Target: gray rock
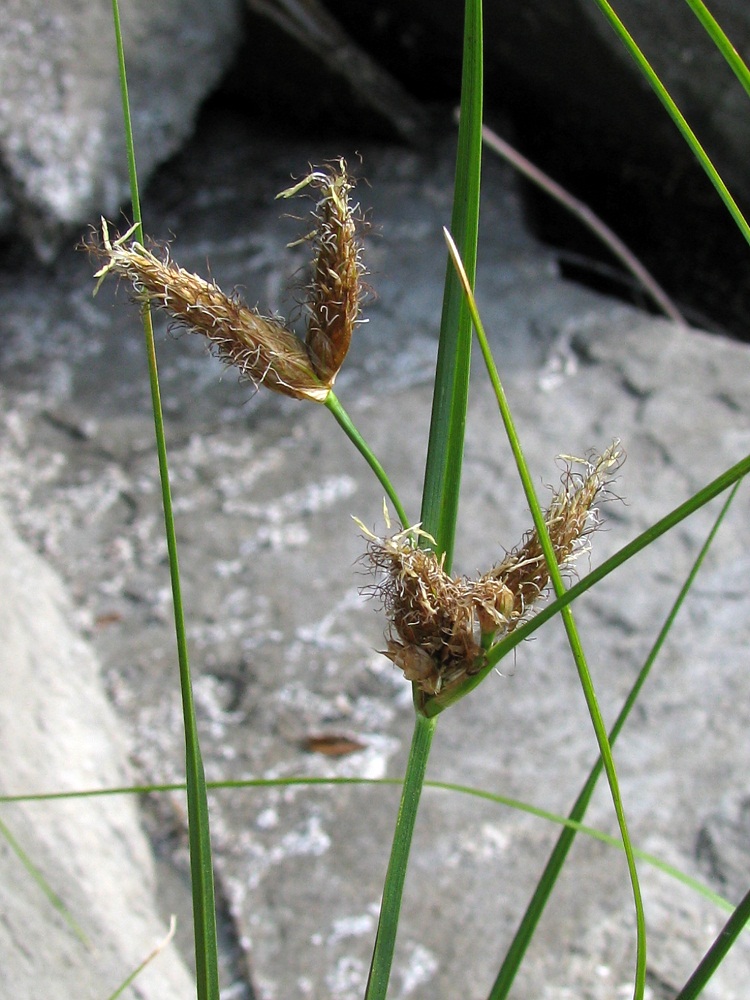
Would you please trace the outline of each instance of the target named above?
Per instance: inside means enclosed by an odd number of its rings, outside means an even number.
[[[384,620],[361,596],[363,543],[349,515],[381,529],[382,491],[324,409],[250,394],[220,372],[191,338],[164,341],[160,326],[159,347],[195,688],[209,778],[399,777],[413,726],[409,686],[381,654]],[[52,288],[33,272],[5,292],[2,487],[20,530],[64,573],[100,657],[115,710],[126,723],[135,764],[152,781],[178,780],[182,772],[181,721],[157,483],[135,311],[113,306],[104,289],[92,305],[86,260],[78,259]],[[609,503],[590,558],[596,564],[750,450],[745,347],[674,327],[560,281],[550,257],[528,237],[507,173],[494,165],[487,169],[478,296],[536,483],[556,482],[555,454],[582,454],[621,437],[629,455],[616,487],[627,503]],[[748,502],[741,493],[616,751],[625,805],[637,844],[736,900],[742,894],[743,842],[735,828],[748,794]],[[326,996],[342,1000],[362,996],[399,792],[394,787],[296,787],[216,791],[211,802],[218,881],[249,959],[257,997]],[[434,340],[445,259],[439,233],[449,214],[451,164],[443,146],[421,155],[364,147],[364,208],[373,203],[381,236],[370,240],[368,261],[379,293],[337,386],[339,396],[391,473],[411,519],[416,521],[429,417]],[[422,803],[394,973],[393,997],[484,997],[558,830],[543,819],[455,792],[427,789]],[[477,691],[444,715],[438,729],[428,777],[487,790],[565,814],[596,755],[594,738],[560,624],[550,623]],[[249,300],[286,311],[281,279],[301,264],[300,250],[282,248],[305,224],[278,224],[269,199],[295,169],[348,149],[241,147],[231,122],[212,131],[200,169],[188,156],[183,200],[157,191],[147,227],[158,236],[176,230],[175,258],[201,271],[207,255],[219,283],[246,282]],[[633,971],[633,915],[624,862],[614,849],[581,836],[517,982],[519,996],[608,998],[628,993]],[[611,722],[712,520],[704,510],[588,594],[575,609],[605,718]],[[477,358],[467,441],[456,569],[471,575],[518,541],[530,522],[487,383]],[[721,910],[643,862],[641,868],[651,939],[649,973],[654,998],[670,996],[683,982],[726,918]],[[704,995],[714,1000],[745,996],[750,952],[742,939]],[[148,815],[157,841],[184,870],[185,844],[178,811],[168,800]],[[317,735],[348,737],[362,748],[338,758],[314,752]],[[615,830],[608,794],[601,788],[586,820],[610,832]],[[722,867],[706,865],[707,835]],[[39,358],[36,326],[47,331],[44,357]]]
[[[52,1000],[108,996],[129,976],[167,934],[168,922],[156,912],[153,858],[139,822],[138,806],[132,796],[5,803],[2,811],[3,833],[0,849],[0,878],[3,888],[3,918],[0,924],[0,950],[3,956],[2,997],[40,997]],[[0,717],[4,751],[0,785],[3,794],[28,794],[114,787],[132,784],[122,727],[102,689],[99,662],[71,624],[75,614],[60,578],[15,535],[4,512],[0,511],[0,636],[0,672],[3,678]],[[137,996],[165,1000],[189,997],[196,989],[173,944],[168,946],[137,978]],[[67,916],[44,893],[12,844],[18,846],[65,908]]]
[[[74,224],[91,221],[103,212],[112,215],[127,196],[128,185],[110,0],[81,4],[40,0],[8,0],[0,28],[0,185],[0,221],[25,234],[41,257],[49,259],[59,247],[60,236]],[[155,5],[148,2],[123,4],[121,13],[139,166],[143,180],[190,136],[199,105],[227,67],[240,37],[240,6],[237,0],[168,0]]]

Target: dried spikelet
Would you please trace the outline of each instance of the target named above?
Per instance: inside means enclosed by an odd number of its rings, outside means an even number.
[[[466,579],[449,577],[432,549],[418,547],[415,529],[410,529],[384,539],[369,535],[368,554],[372,569],[381,576],[380,582],[371,591],[379,596],[391,624],[385,655],[402,669],[407,679],[416,683],[422,690],[433,694],[465,673],[482,651],[473,627],[474,614]]]
[[[483,668],[482,636],[507,634],[517,627],[548,587],[549,575],[536,531],[528,532],[521,544],[488,572],[475,580],[449,576],[432,550],[419,547],[419,536],[426,534],[416,527],[382,539],[367,531],[369,564],[379,580],[368,592],[379,597],[391,623],[385,653],[423,692],[433,696]],[[617,442],[599,458],[588,460],[566,458],[567,464],[560,489],[555,495],[544,517],[559,565],[568,566],[587,546],[587,537],[598,522],[594,503],[606,490],[609,477],[623,459]],[[573,462],[583,465],[583,472],[573,472]]]
[[[316,226],[310,236],[314,245],[313,274],[307,304],[309,315],[305,342],[315,371],[325,384],[332,385],[348,351],[354,327],[358,320],[360,309],[361,278],[365,271],[361,259],[362,246],[358,236],[356,220],[357,206],[352,206],[349,195],[354,185],[348,174],[345,161],[340,159],[322,169],[314,170],[294,186],[280,193],[277,197],[290,198],[309,186],[319,192],[314,215]]]
[[[545,514],[545,520],[559,566],[565,567],[587,549],[589,536],[598,524],[594,501],[601,495],[613,473],[623,461],[623,453],[618,441],[597,458],[583,459],[566,456],[560,456],[567,463],[562,478],[562,487],[555,495]],[[533,530],[526,534],[520,546],[510,552],[478,582],[500,582],[513,596],[513,605],[508,616],[511,627],[515,627],[524,616],[527,610],[545,591],[549,583],[549,572],[537,533]],[[575,471],[573,464],[582,466],[584,471]]]
[[[242,378],[292,397],[324,402],[330,388],[322,383],[313,368],[305,347],[296,335],[274,319],[264,317],[250,308],[236,295],[228,296],[217,285],[179,267],[170,260],[167,251],[163,260],[135,240],[128,242],[133,229],[114,241],[110,240],[106,221],[102,218],[102,241],[89,242],[88,249],[105,263],[95,275],[100,282],[110,273],[116,273],[131,281],[137,299],[166,311],[178,326],[206,337],[212,349],[222,361],[239,369]]]
[[[106,222],[102,218],[102,237],[89,241],[88,248],[103,264],[96,274],[98,286],[107,274],[116,273],[131,281],[137,298],[167,312],[178,326],[205,336],[215,354],[228,364],[237,367],[243,378],[294,398],[324,402],[347,353],[355,324],[359,322],[361,277],[364,272],[355,217],[357,209],[350,204],[349,193],[353,185],[342,159],[322,170],[313,170],[300,183],[278,195],[287,198],[308,186],[319,192],[314,213],[315,227],[311,235],[315,249],[312,281],[309,287],[307,335],[304,344],[280,318],[267,318],[247,306],[236,294],[227,295],[216,285],[175,265],[165,248],[162,259],[132,237],[135,227],[117,239],[110,240]]]

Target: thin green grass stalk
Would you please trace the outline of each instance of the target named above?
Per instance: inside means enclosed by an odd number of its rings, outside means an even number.
[[[445,556],[444,569],[450,573],[458,512],[468,396],[471,348],[471,321],[455,271],[447,261],[432,411],[420,522],[423,529],[434,538],[436,551]],[[481,0],[466,0],[464,30],[462,83],[456,170],[451,224],[473,285],[476,270],[481,172],[483,95],[483,41]]]
[[[85,932],[72,914],[62,898],[56,893],[41,871],[36,866],[28,854],[15,837],[5,822],[0,819],[0,834],[17,857],[31,878],[38,886],[50,904],[61,916],[72,932],[81,942],[84,946],[89,947],[90,942]]]
[[[507,997],[530,942],[578,831],[567,823],[560,835],[504,959],[488,1000],[503,1000]],[[722,506],[707,537],[696,558],[618,715],[609,735],[609,745],[613,746],[626,722],[638,698],[673,624],[740,486],[739,480]],[[571,822],[580,823],[584,816],[603,768],[602,758],[600,756],[591,771],[568,817]]]
[[[750,889],[719,933],[716,939],[683,988],[676,996],[675,1000],[695,1000],[702,992],[705,986],[745,927],[750,917]]]
[[[750,96],[750,71],[734,46],[702,0],[685,0],[731,68],[734,73],[746,91]]]
[[[324,404],[331,412],[344,432],[364,458],[383,487],[396,513],[402,528],[408,527],[411,523],[408,519],[400,500],[391,482],[382,466],[351,420],[349,416],[333,392],[328,394]]]
[[[676,998],[676,1000],[693,1000],[701,994],[705,986],[730,949],[750,918],[750,890],[745,896],[717,937],[715,941]],[[688,4],[746,91],[750,96],[750,72],[734,46],[716,20],[701,0],[685,0]],[[734,218],[744,237],[748,239],[746,229]]]
[[[621,839],[597,829],[529,803],[480,788],[453,782],[426,779],[422,787],[469,796],[519,811],[559,826],[566,827],[618,850],[624,850]],[[212,791],[293,787],[350,785],[403,786],[402,778],[331,777],[291,776],[280,778],[266,778],[226,779],[207,782],[207,788]],[[185,791],[187,785],[183,782],[136,786],[125,786],[62,792],[38,793],[0,797],[0,802],[10,801],[19,802],[66,800],[73,798],[96,798],[117,795],[136,795]],[[732,903],[707,886],[656,856],[635,847],[635,857],[690,889],[725,912],[732,913],[735,908]]]
[[[200,748],[191,681],[168,466],[167,453],[153,327],[150,311],[145,305],[142,312],[164,516],[165,534],[168,552],[185,734],[187,799],[196,965],[197,1000],[219,1000],[218,956],[214,886],[207,797],[204,770]],[[142,223],[133,134],[118,0],[112,1],[133,213],[139,239],[143,239]]]
[[[121,107],[123,119],[133,221],[137,227],[135,234],[141,244],[144,237],[142,223],[138,177],[132,124],[124,49],[118,0],[112,0],[112,8],[118,67],[118,74],[121,96]]]
[[[386,878],[372,961],[365,996],[367,1000],[382,1000],[386,997],[392,964],[403,892],[414,828],[432,741],[437,721],[417,714],[407,765]]]
[[[457,277],[448,261],[446,273],[429,439],[422,499],[421,526],[435,541],[436,550],[444,556],[444,566],[448,572],[452,562],[458,509],[468,398],[471,340],[471,321]],[[481,169],[483,96],[483,25],[481,0],[466,0],[464,12],[461,101],[452,220],[473,281],[476,267]],[[366,995],[367,1000],[385,1000],[396,941],[398,920],[414,826],[436,719],[424,717],[424,695],[414,683],[415,726],[385,885]]]
[[[674,122],[696,158],[706,173],[746,241],[750,244],[750,228],[741,211],[699,140],[676,104],[645,56],[607,0],[594,0],[603,13]]]
[[[634,988],[634,1000],[641,1000],[645,991],[647,949],[645,917],[634,852],[629,833],[610,744],[571,607],[567,605],[561,609],[561,615],[596,737],[609,785],[612,800],[623,842],[632,889],[636,918],[636,970]],[[547,564],[552,584],[558,598],[565,595],[566,590],[545,520],[520,443],[506,396],[489,345],[470,285],[457,249],[447,230],[445,234],[454,264],[461,280],[482,354],[495,395],[537,533]]]

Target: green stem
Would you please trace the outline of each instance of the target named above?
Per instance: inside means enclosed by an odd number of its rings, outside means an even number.
[[[502,964],[488,1000],[505,1000],[508,994],[563,865],[586,811],[603,768],[602,758],[598,757],[568,817],[576,826],[567,826],[562,830]],[[679,592],[625,701],[609,734],[609,744],[613,746],[624,726],[635,704],[688,593],[740,486],[738,481],[723,505],[690,571]]]
[[[750,244],[750,228],[741,211],[696,135],[649,62],[607,0],[594,0],[612,27],[665,108],[713,185],[746,241]]]
[[[696,1000],[702,994],[706,984],[723,960],[750,918],[750,891],[748,891],[719,933],[717,937],[685,985],[676,996],[674,1000]]]
[[[219,1000],[218,959],[214,886],[207,792],[192,688],[171,491],[152,322],[150,312],[146,309],[142,313],[148,359],[157,449],[171,585],[184,725],[188,822],[195,944],[197,993],[199,1000]]]
[[[411,843],[431,745],[437,721],[418,714],[415,718],[415,726],[410,750],[385,883],[376,938],[366,993],[366,1000],[385,1000],[393,959],[398,923]]]
[[[124,51],[118,0],[112,0],[112,7],[121,97],[121,102],[126,148],[126,152],[133,217],[133,221],[138,227],[136,238],[143,243],[143,233],[136,159],[135,152]]]
[[[187,803],[195,944],[197,997],[201,1000],[219,1000],[218,954],[214,887],[207,794],[195,712],[189,662],[167,454],[153,327],[150,310],[147,305],[141,310],[146,349],[169,564],[185,735]],[[134,144],[118,0],[112,0],[113,14],[134,222],[138,225],[139,239],[143,238]]]
[[[402,528],[406,528],[411,526],[398,496],[381,464],[359,432],[349,416],[333,392],[330,392],[325,401],[326,406],[333,415],[341,427],[368,464],[383,487],[393,506]]]
[[[615,767],[602,715],[571,608],[567,605],[561,609],[561,615],[586,702],[610,788],[610,793],[622,838],[631,882],[636,918],[637,935],[634,998],[640,1000],[645,992],[646,958],[646,937],[645,918],[634,852],[630,839]],[[476,304],[472,290],[457,249],[449,233],[445,231],[446,240],[457,272],[461,280],[476,334],[499,408],[533,520],[537,536],[544,554],[553,588],[558,599],[565,595],[566,590],[546,523],[518,437],[509,404],[496,367]]]
[[[735,47],[716,20],[701,0],[685,0],[706,31],[717,48],[721,53],[750,97],[750,71]]]
[[[446,572],[451,570],[458,512],[470,374],[471,340],[471,322],[456,274],[448,261],[446,271],[420,520],[422,528],[432,536]],[[481,0],[465,0],[460,114],[451,224],[472,282],[476,271],[482,150],[483,66],[483,21]]]

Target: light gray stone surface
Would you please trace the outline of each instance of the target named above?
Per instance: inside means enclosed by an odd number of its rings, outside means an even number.
[[[5,0],[0,28],[0,199],[0,228],[20,230],[43,258],[50,259],[59,248],[60,235],[88,218],[114,213],[127,196],[128,182],[110,0],[79,2],[39,0]],[[225,71],[240,38],[240,0],[162,0],[158,2],[122,3],[121,17],[140,170],[144,178],[179,148],[192,131],[199,104]]]
[[[349,515],[379,526],[383,493],[324,409],[250,394],[205,357],[193,338],[165,339],[158,335],[195,687],[209,778],[313,776],[399,777],[413,726],[409,687],[381,655],[383,620],[361,596],[363,544]],[[101,293],[93,304],[85,259],[63,268],[42,299],[35,273],[5,289],[2,488],[19,530],[63,572],[103,664],[109,695],[129,734],[135,765],[152,781],[180,778],[182,738],[169,598],[146,388],[135,311]],[[581,454],[621,437],[629,455],[616,487],[627,502],[609,504],[590,559],[596,564],[750,450],[747,347],[676,328],[560,282],[548,255],[529,239],[505,172],[488,165],[478,295],[536,483],[555,483],[557,453]],[[748,789],[748,500],[742,492],[616,751],[625,804],[637,844],[736,900],[746,890],[750,854],[742,824]],[[212,801],[218,883],[231,911],[259,998],[362,996],[397,800],[394,787],[290,787],[215,792]],[[451,165],[445,146],[421,156],[379,148],[361,150],[371,186],[357,189],[380,231],[367,244],[372,283],[380,293],[337,386],[339,396],[389,469],[409,513],[417,519],[444,257],[439,228],[448,219]],[[422,803],[394,973],[393,997],[484,997],[557,832],[544,820],[453,792],[427,790]],[[566,812],[595,756],[594,739],[561,629],[553,623],[440,721],[428,777],[486,789],[558,812]],[[189,154],[179,176],[181,199],[163,178],[145,212],[154,235],[177,231],[176,259],[201,271],[207,256],[220,284],[245,283],[249,300],[284,310],[283,280],[303,259],[284,246],[305,224],[276,222],[270,196],[309,161],[349,150],[243,147],[231,122],[216,127],[201,165]],[[629,996],[633,967],[633,915],[624,862],[615,850],[581,837],[515,987],[518,997]],[[605,718],[611,722],[712,519],[704,510],[580,601],[579,621]],[[456,570],[472,574],[519,540],[529,520],[485,377],[477,363],[472,392]],[[672,996],[722,925],[724,913],[644,863],[641,867],[651,939],[649,988],[655,1000]],[[149,825],[178,868],[186,862],[179,797],[149,808]],[[711,1000],[739,1000],[746,993],[750,954],[742,940],[705,994]],[[320,733],[353,736],[364,748],[340,759],[309,752],[307,739]],[[603,788],[592,805],[588,822],[614,833],[611,805]],[[35,351],[40,328],[48,334],[42,359]]]
[[[136,800],[128,796],[3,804],[0,814],[3,826],[0,847],[2,981],[0,995],[5,998],[43,997],[47,1000],[93,1000],[112,994],[167,935],[168,923],[157,911],[153,858],[140,824]],[[99,662],[71,624],[73,611],[63,583],[44,561],[17,538],[4,512],[0,509],[0,674],[3,683],[0,704],[3,762],[0,786],[3,794],[28,794],[114,787],[133,784],[122,726],[102,688]],[[186,1000],[196,987],[172,943],[145,969],[125,996],[156,1000]],[[48,899],[15,849],[15,843],[65,908],[68,918]]]

